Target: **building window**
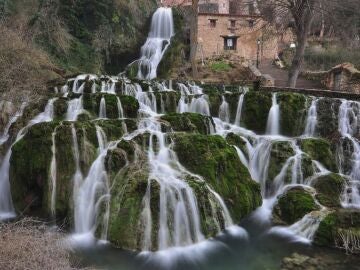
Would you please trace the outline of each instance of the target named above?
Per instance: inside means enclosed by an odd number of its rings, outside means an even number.
[[[236,26],[236,20],[230,20],[230,26],[231,28],[235,28]]]
[[[211,28],[215,28],[217,23],[217,20],[213,19],[210,19],[209,22],[210,22],[210,26]]]
[[[236,48],[237,38],[235,37],[224,37],[224,50],[236,50]]]
[[[254,27],[254,20],[250,20],[248,21],[249,25],[250,28]]]

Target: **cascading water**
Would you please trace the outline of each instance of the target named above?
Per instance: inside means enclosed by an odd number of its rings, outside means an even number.
[[[339,109],[339,131],[343,139],[349,140],[351,142],[353,150],[350,162],[351,162],[349,171],[341,172],[349,176],[350,180],[346,187],[344,188],[344,192],[342,196],[342,203],[343,207],[350,208],[360,208],[360,141],[354,136],[358,136],[360,129],[360,103],[352,101],[342,100],[342,103]],[[342,143],[339,147],[339,152],[343,154]],[[342,157],[341,157],[339,162],[343,162]],[[339,168],[342,168],[341,163]]]
[[[246,90],[240,95],[239,100],[237,110],[235,121],[235,123],[233,123],[237,126],[240,126],[241,119],[243,107],[244,99],[247,92]]]
[[[101,119],[105,119],[107,118],[106,113],[106,101],[104,97],[102,97],[100,103],[99,114],[99,118]]]
[[[226,101],[226,100],[224,96],[222,96],[222,103],[219,110],[219,118],[223,121],[227,123],[231,122],[230,121],[230,116],[229,105]]]
[[[310,107],[308,113],[307,117],[305,130],[304,134],[305,136],[314,137],[316,134],[316,126],[318,121],[317,118],[318,114],[317,113],[317,106],[319,99],[313,99]]]
[[[272,99],[272,106],[270,110],[267,123],[266,134],[271,135],[279,135],[280,133],[280,107],[278,103],[277,102],[277,95],[278,94],[274,93]]]
[[[81,97],[74,99],[70,100],[68,103],[68,107],[66,115],[66,120],[69,121],[76,121],[78,116],[82,113],[84,112],[83,105],[83,98],[81,95]]]
[[[101,205],[109,199],[109,186],[107,174],[105,168],[104,161],[109,147],[107,141],[105,133],[100,127],[96,126],[96,131],[99,147],[99,155],[91,166],[87,177],[83,180],[80,172],[79,161],[79,151],[77,143],[76,132],[73,134],[75,159],[77,164],[77,171],[75,175],[74,188],[74,208],[75,234],[71,238],[77,242],[86,243],[92,243],[94,240],[94,234],[98,224],[96,222],[99,215],[99,209]],[[107,228],[107,224],[102,224],[104,225],[103,229]],[[108,212],[109,208],[105,211]],[[106,212],[105,215],[109,215]]]
[[[43,122],[49,122],[53,120],[54,114],[54,102],[56,101],[56,97],[52,99],[50,99],[45,108],[44,112],[38,114],[35,118],[31,120],[27,126],[20,130],[15,141],[8,151],[0,167],[0,221],[6,219],[12,218],[16,216],[13,205],[11,196],[9,176],[10,166],[10,161],[12,153],[12,147],[24,136],[27,129],[36,124]]]
[[[122,105],[119,97],[115,97],[117,98],[117,102],[118,116],[119,119],[123,119],[124,117],[124,113]]]
[[[6,125],[2,134],[0,137],[0,146],[6,142],[9,138],[9,131],[11,126],[16,122],[18,118],[22,116],[25,108],[27,104],[25,101],[21,106],[19,110],[15,113],[15,115],[11,117],[9,121]]]
[[[138,61],[138,78],[148,80],[153,79],[157,77],[157,68],[163,56],[167,49],[170,44],[171,39],[174,34],[174,27],[172,11],[170,8],[161,7],[155,12],[152,19],[150,32],[146,42],[143,46],[141,50],[141,57]]]

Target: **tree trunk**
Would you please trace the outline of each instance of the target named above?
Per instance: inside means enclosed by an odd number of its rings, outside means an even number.
[[[297,45],[294,58],[293,59],[291,66],[289,70],[288,79],[288,86],[292,88],[296,88],[296,83],[303,65],[304,59],[305,50],[307,38],[307,32],[297,36]]]
[[[198,73],[196,57],[198,45],[198,0],[193,0],[192,5],[192,9],[190,37],[191,46],[190,47],[190,59],[192,71],[193,78],[195,79],[198,77]]]

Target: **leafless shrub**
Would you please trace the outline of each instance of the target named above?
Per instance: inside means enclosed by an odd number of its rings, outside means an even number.
[[[45,93],[46,89],[46,81],[51,79],[52,74],[51,69],[54,67],[46,53],[37,48],[26,38],[27,34],[26,31],[21,28],[11,28],[6,26],[5,23],[0,22],[0,99],[15,102],[19,102],[35,100]]]
[[[64,270],[77,269],[76,264],[72,262],[71,254],[68,250],[66,245],[63,240],[64,234],[57,230],[50,229],[47,225],[40,221],[29,218],[25,218],[17,222],[5,224],[0,224],[0,269],[16,270],[29,269],[49,269]]]
[[[358,253],[360,253],[360,232],[355,232],[352,230],[341,229],[339,230],[338,231],[338,235],[336,239],[335,238],[335,243],[336,247],[340,248],[345,250],[347,254]]]

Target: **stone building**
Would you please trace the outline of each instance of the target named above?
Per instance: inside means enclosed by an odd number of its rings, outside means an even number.
[[[215,56],[228,55],[246,60],[256,61],[259,56],[259,60],[266,59],[275,59],[278,52],[278,41],[275,35],[271,34],[271,30],[259,14],[255,0],[199,0],[198,17],[198,52],[197,56],[199,59],[210,58]],[[192,0],[163,0],[163,4],[168,6],[191,5]]]
[[[344,63],[334,67],[330,71],[326,73],[323,83],[328,89],[336,91],[342,91],[360,94],[360,71],[355,68],[352,64],[348,63]]]

